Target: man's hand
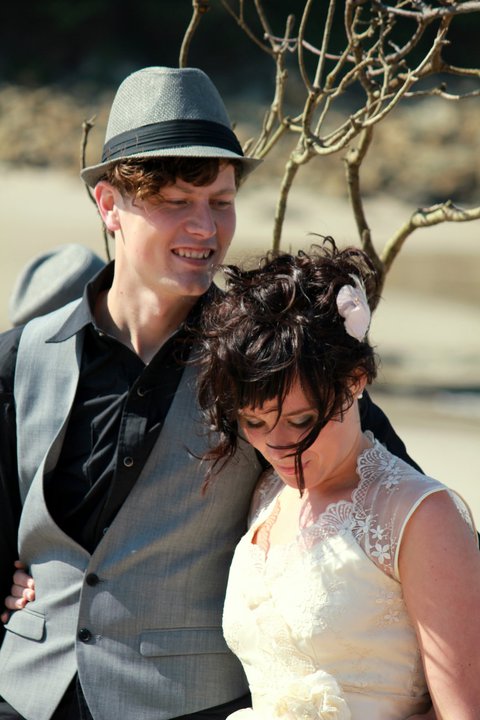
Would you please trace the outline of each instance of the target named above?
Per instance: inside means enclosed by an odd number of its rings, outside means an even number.
[[[17,560],[14,564],[16,569],[13,576],[13,584],[11,588],[11,595],[5,599],[5,606],[6,610],[1,614],[0,619],[2,623],[6,623],[10,617],[10,612],[24,608],[27,604],[35,599],[35,587],[33,578],[25,571],[25,566],[21,561]]]

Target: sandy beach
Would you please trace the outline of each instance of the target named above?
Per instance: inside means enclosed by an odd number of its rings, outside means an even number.
[[[371,336],[382,359],[380,376],[371,393],[388,415],[410,451],[426,472],[458,490],[471,505],[476,521],[480,523],[480,221],[468,223],[441,225],[418,232],[409,239],[387,281],[382,300],[372,322]],[[66,242],[84,243],[103,256],[103,241],[99,219],[79,180],[71,174],[52,170],[12,170],[6,166],[0,176],[1,215],[0,310],[0,330],[8,329],[8,300],[16,278],[25,263],[35,254]],[[334,235],[339,245],[357,241],[349,207],[340,199],[321,196],[303,187],[292,194],[282,248],[309,248],[311,232]],[[275,187],[252,183],[241,190],[239,197],[237,234],[228,259],[235,262],[258,255],[269,247],[276,192]],[[367,204],[367,213],[377,247],[381,247],[414,210],[391,198],[375,196]]]

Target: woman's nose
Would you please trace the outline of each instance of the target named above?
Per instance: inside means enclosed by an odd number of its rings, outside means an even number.
[[[283,447],[272,446],[268,443],[268,455],[270,460],[274,460],[279,462],[289,458],[292,454],[292,449],[290,449]]]
[[[273,431],[269,435],[267,443],[267,446],[269,450],[269,454],[273,459],[281,460],[292,455],[293,450],[291,446],[295,443],[295,439],[290,436],[290,434],[283,432]]]

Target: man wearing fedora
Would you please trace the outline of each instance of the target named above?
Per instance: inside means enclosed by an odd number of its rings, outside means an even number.
[[[256,454],[245,446],[219,475],[208,492],[202,492],[205,468],[199,459],[209,443],[196,403],[194,366],[186,364],[192,342],[190,331],[203,305],[218,290],[211,284],[215,268],[223,260],[235,231],[235,197],[240,182],[257,162],[244,157],[219,94],[207,76],[198,69],[145,68],[125,78],[112,105],[101,163],[84,169],[81,177],[92,187],[102,220],[115,241],[115,261],[104,268],[88,285],[82,298],[0,336],[1,459],[0,474],[3,513],[10,513],[1,552],[9,568],[17,556],[11,536],[18,531],[19,556],[35,580],[35,600],[9,618],[0,655],[0,718],[124,720],[156,720],[191,717],[219,720],[248,703],[247,686],[240,665],[227,648],[222,636],[221,616],[228,569],[235,544],[244,531],[251,493],[261,470]],[[400,455],[405,451],[382,412],[366,403],[370,427]]]

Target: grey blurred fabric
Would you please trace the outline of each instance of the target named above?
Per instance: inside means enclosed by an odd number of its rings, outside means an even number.
[[[21,272],[14,286],[9,302],[9,319],[13,326],[21,325],[38,316],[46,314],[82,296],[85,285],[92,277],[104,267],[104,261],[91,250],[81,244],[71,243],[62,245],[34,257]]]

